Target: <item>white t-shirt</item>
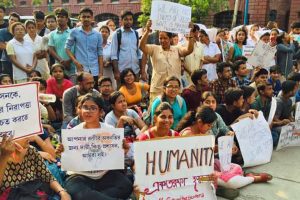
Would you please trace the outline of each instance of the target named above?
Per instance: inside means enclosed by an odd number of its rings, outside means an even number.
[[[217,44],[215,43],[210,42],[208,46],[206,45],[204,45],[204,56],[208,56],[213,57],[218,54],[221,54],[221,52]],[[207,70],[207,74],[209,81],[210,81],[214,80],[218,78],[217,76],[216,69],[216,64],[214,63],[208,63],[210,64],[205,64],[204,63],[203,68]]]
[[[26,67],[27,64],[31,66],[33,65],[34,48],[32,43],[26,40],[25,40],[22,42],[17,41],[14,37],[13,39],[8,42],[6,48],[8,56],[9,55],[14,55],[16,56],[16,60],[24,67]],[[25,79],[27,78],[27,73],[17,67],[13,64],[13,76],[15,81]]]
[[[109,170],[97,170],[93,171],[82,171],[76,172],[72,171],[68,171],[67,174],[70,175],[76,174],[77,175],[82,175],[90,178],[93,179],[97,180],[102,178],[108,171]],[[100,128],[115,128],[110,125],[105,123],[99,122],[100,124]],[[84,129],[84,126],[85,122],[84,122],[82,123],[81,123],[73,128],[74,129]]]

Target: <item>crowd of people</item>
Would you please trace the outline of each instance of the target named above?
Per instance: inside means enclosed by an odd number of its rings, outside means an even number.
[[[217,137],[229,135],[235,137],[232,153],[232,163],[229,171],[221,171],[217,150],[215,154],[214,177],[217,195],[232,199],[238,196],[238,189],[252,183],[268,182],[273,177],[266,173],[243,173],[243,158],[234,132],[230,126],[244,118],[254,118],[258,116],[258,111],[262,111],[266,121],[269,117],[272,98],[276,98],[277,104],[276,113],[270,126],[274,148],[278,142],[282,126],[294,121],[294,104],[300,100],[299,84],[300,80],[300,50],[299,46],[300,30],[300,22],[293,22],[289,33],[279,30],[275,22],[270,22],[265,28],[255,24],[249,27],[243,26],[233,33],[228,29],[219,29],[213,42],[206,30],[193,23],[189,23],[190,33],[178,39],[179,35],[162,31],[151,30],[152,20],[148,21],[140,35],[133,27],[133,12],[125,11],[121,16],[121,26],[117,29],[113,20],[109,20],[100,27],[95,26],[93,12],[89,7],[80,10],[78,27],[69,27],[69,13],[63,8],[55,9],[54,14],[46,16],[41,10],[33,13],[34,19],[21,24],[19,15],[14,12],[10,13],[8,22],[4,21],[5,8],[0,6],[0,86],[23,83],[33,81],[39,82],[39,93],[56,95],[56,101],[52,103],[40,100],[39,104],[44,134],[14,141],[10,137],[4,136],[0,145],[0,199],[20,199],[25,196],[37,199],[104,199],[133,199],[138,189],[134,185],[134,163],[131,146],[136,141],[150,140],[154,138],[215,135],[217,147]],[[110,128],[124,128],[125,170],[116,170],[83,172],[61,171],[59,159],[64,147],[60,140],[62,129],[79,129]],[[275,56],[269,67],[249,66],[243,52],[243,45],[255,45],[260,41],[278,49]],[[262,34],[256,34],[260,29]]]

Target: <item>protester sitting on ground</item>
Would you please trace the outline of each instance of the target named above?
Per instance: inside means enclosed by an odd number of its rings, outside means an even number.
[[[286,33],[287,32],[283,32],[279,34],[276,40],[277,44],[276,63],[279,67],[280,65],[280,69],[284,77],[286,77],[292,72],[293,64],[293,56],[295,48],[294,42],[294,38]]]
[[[273,88],[274,94],[274,96],[278,96],[278,95],[281,90],[281,80],[280,82],[281,75],[279,66],[278,66],[275,65],[270,67],[270,78],[268,80],[269,84],[270,82]]]
[[[194,84],[189,85],[188,87],[184,89],[181,96],[183,97],[186,103],[188,110],[195,110],[199,105],[200,107],[200,100],[202,96],[202,93],[206,91],[210,91],[211,90],[209,80],[208,82],[207,74],[207,70],[203,69],[198,69],[194,71],[191,76],[192,82]]]
[[[224,103],[224,94],[227,89],[231,87],[236,87],[237,85],[235,81],[235,80],[232,79],[232,68],[231,70],[232,65],[230,63],[222,62],[221,63],[217,63],[217,69],[218,79],[214,80],[211,85],[212,85],[212,92],[216,95],[217,99],[217,101],[219,104]]]
[[[256,86],[260,83],[266,83],[268,79],[268,72],[267,70],[263,68],[257,67],[254,72],[253,77],[253,81],[249,86],[253,87],[255,89],[255,93],[256,97],[258,95]]]
[[[1,192],[0,199],[15,199],[20,196],[25,199],[32,199],[33,196],[39,199],[48,199],[48,197],[58,195],[61,200],[71,200],[70,196],[67,192],[55,179],[51,174],[44,163],[42,158],[35,148],[29,145],[30,137],[29,137],[15,141],[12,141],[12,137],[8,137],[7,135],[4,135],[0,147],[1,154],[0,155],[0,194]],[[23,192],[25,189],[26,193]]]
[[[10,75],[6,74],[0,74],[0,85],[9,85],[13,84],[13,80],[11,79]]]
[[[292,101],[290,98],[295,96],[296,91],[298,90],[298,86],[296,82],[294,81],[288,80],[282,83],[282,93],[276,98],[277,102],[277,105],[275,115],[273,119],[273,123],[272,131],[276,131],[278,136],[280,135],[281,131],[281,127],[295,121],[295,120],[292,116]]]
[[[131,68],[127,68],[121,72],[120,77],[121,86],[119,90],[124,96],[129,108],[130,107],[136,105],[141,106],[141,102],[142,103],[144,98],[147,98],[147,94],[149,90],[149,85],[145,83],[139,82],[135,82],[136,78],[136,76],[134,72]],[[148,105],[143,105],[144,109],[148,107]]]
[[[34,52],[38,60],[37,61],[36,70],[40,72],[42,74],[42,78],[45,80],[47,80],[50,76],[50,72],[47,59],[48,55],[47,51],[46,49],[42,49],[43,43],[43,38],[37,34],[36,22],[35,24],[35,22],[31,20],[27,20],[25,23],[26,30],[27,34],[24,36],[24,40],[26,40],[32,43]]]
[[[246,65],[246,61],[242,60],[237,60],[239,61],[235,61],[232,66],[232,70],[234,74],[234,77],[232,79],[236,81],[238,87],[244,86],[248,86],[251,82],[248,78],[249,72]]]
[[[32,70],[28,75],[28,81],[32,81],[32,77],[33,78],[37,77],[42,78],[42,76],[40,72],[36,70]]]
[[[171,127],[174,121],[173,114],[173,110],[170,104],[166,102],[162,102],[156,109],[154,115],[154,121],[153,126],[146,131],[140,134],[137,139],[141,141],[156,138],[168,137],[175,136],[179,136],[179,133],[171,129]]]
[[[93,89],[94,85],[94,80],[93,76],[89,73],[85,72],[81,72],[77,77],[77,85],[74,86],[66,90],[63,95],[63,110],[64,120],[62,128],[65,128],[69,121],[75,117],[76,109],[75,104],[76,106],[76,100],[78,96],[84,95],[88,93],[92,93],[94,95],[100,95],[100,94],[97,90]]]
[[[256,95],[255,93],[255,89],[253,87],[247,86],[242,86],[241,88],[243,91],[243,95],[244,101],[243,106],[241,110],[245,113],[247,113],[250,108],[252,103],[254,103]]]
[[[104,110],[105,114],[109,113],[112,109],[111,105],[109,101],[110,95],[113,91],[114,92],[112,80],[108,77],[103,76],[98,79],[98,91],[100,92],[102,99],[103,97],[104,105]]]
[[[292,72],[288,75],[287,80],[291,80],[296,82],[296,83],[299,88],[300,82],[300,73],[296,72]],[[296,97],[291,97],[291,99],[294,106],[295,103],[300,101],[300,90],[297,90],[295,96]]]
[[[82,99],[85,95],[81,96],[79,96],[76,101],[76,112],[77,116],[72,119],[68,124],[66,128],[69,129],[71,129],[83,122],[82,112],[81,108],[81,104],[80,103]]]
[[[138,134],[147,130],[149,128],[148,127],[135,111],[131,109],[128,109],[127,104],[127,103],[124,96],[121,92],[117,91],[114,91],[110,96],[110,102],[113,109],[113,110],[108,113],[105,118],[105,123],[117,128],[124,128],[124,136],[129,143],[133,142]]]
[[[176,76],[180,81],[181,75],[181,58],[186,56],[193,52],[194,43],[193,30],[193,26],[191,27],[190,34],[187,47],[171,46],[171,39],[172,33],[164,32],[163,31],[159,32],[159,39],[160,45],[147,44],[148,36],[151,31],[151,21],[149,20],[146,25],[146,30],[140,42],[140,48],[142,52],[150,56],[152,63],[152,74],[150,90],[150,103],[159,95],[163,92],[163,83],[165,79],[169,76]]]
[[[216,112],[217,117],[216,121],[213,124],[211,128],[212,134],[218,137],[221,136],[230,135],[234,135],[234,132],[230,130],[226,124],[224,122],[221,116],[217,113]],[[203,100],[202,104],[209,107],[215,111],[217,107],[217,103],[215,95],[211,92],[204,92],[202,95],[202,100]]]
[[[98,170],[96,171],[82,171],[78,172],[68,171],[67,174],[69,175],[66,180],[65,186],[67,190],[71,195],[73,199],[79,200],[94,199],[127,199],[132,191],[132,184],[126,176],[126,175],[118,170]],[[81,106],[83,121],[82,123],[72,129],[91,129],[108,128],[112,128],[112,126],[105,123],[99,122],[99,118],[100,118],[103,112],[103,101],[101,97],[88,94],[82,98],[81,103],[80,101]]]
[[[187,111],[187,109],[185,101],[179,94],[180,90],[180,81],[177,77],[173,76],[171,76],[166,79],[163,84],[164,88],[163,94],[162,95],[155,98],[151,106],[151,121],[153,124],[153,119],[155,111],[158,106],[161,102],[167,102],[171,105],[174,112],[174,122],[171,128],[174,129],[177,125],[180,120],[184,117]],[[200,99],[199,102],[200,104]]]
[[[29,73],[36,68],[37,62],[37,58],[34,52],[34,48],[32,43],[26,40],[24,40],[24,37],[26,32],[25,28],[23,24],[19,22],[15,22],[11,27],[11,31],[14,36],[14,38],[7,43],[6,48],[7,54],[9,57],[13,65],[13,72],[14,82],[16,83],[20,83],[27,82],[27,74]]]
[[[232,60],[234,60],[238,57],[243,55],[243,45],[246,45],[247,43],[247,34],[248,36],[246,29],[244,28],[242,28],[238,30],[237,31],[235,35],[235,37],[234,50]]]

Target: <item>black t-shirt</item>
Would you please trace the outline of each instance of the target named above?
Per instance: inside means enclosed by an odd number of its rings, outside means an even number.
[[[4,22],[3,24],[0,24],[0,29],[5,28],[9,27],[8,26],[8,23]]]
[[[244,114],[240,109],[233,110],[233,112],[230,112],[227,110],[225,105],[218,105],[216,111],[222,118],[226,125],[228,126],[232,124],[238,117]]]

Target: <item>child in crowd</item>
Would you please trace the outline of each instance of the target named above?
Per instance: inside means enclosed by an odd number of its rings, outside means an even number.
[[[232,79],[232,68],[231,70],[232,65],[230,63],[222,62],[221,63],[217,63],[217,71],[218,79],[214,80],[212,83],[212,92],[216,95],[218,104],[219,103],[224,103],[224,94],[227,89],[231,87],[236,87],[236,83],[235,80]]]
[[[10,76],[11,75],[5,74],[0,74],[0,85],[10,85],[14,82],[13,81]]]
[[[242,60],[238,60],[233,63],[232,68],[233,71],[235,76],[232,78],[235,82],[236,81],[238,87],[244,86],[248,86],[251,82],[248,78],[249,72],[246,65],[246,61]]]
[[[279,66],[278,66],[275,65],[270,67],[270,78],[268,80],[269,84],[270,82],[273,88],[274,94],[274,96],[278,96],[278,95],[281,90],[281,80],[280,82],[281,75]]]

